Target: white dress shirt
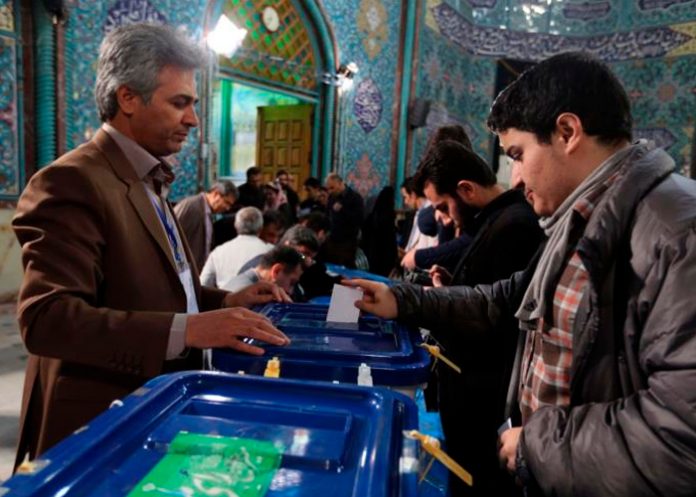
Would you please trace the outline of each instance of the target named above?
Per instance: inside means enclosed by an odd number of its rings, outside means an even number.
[[[204,266],[200,276],[202,285],[220,288],[227,288],[231,280],[237,276],[240,270],[249,260],[274,248],[274,245],[265,242],[255,235],[248,235],[242,234],[233,239],[218,246],[211,252]]]

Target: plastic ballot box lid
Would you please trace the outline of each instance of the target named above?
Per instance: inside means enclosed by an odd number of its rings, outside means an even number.
[[[411,387],[426,384],[429,374],[430,358],[426,350],[421,347],[422,339],[418,330],[370,315],[362,315],[357,323],[335,323],[326,321],[328,305],[289,303],[272,303],[260,308],[259,312],[269,318],[273,324],[291,338],[291,343],[283,347],[271,346],[258,342],[266,351],[265,356],[252,356],[229,349],[214,349],[212,353],[212,364],[214,369],[230,372],[243,371],[250,374],[263,375],[270,357],[277,357],[280,364],[280,377],[288,378],[356,383],[360,366],[364,363],[369,367],[374,384],[391,387]]]
[[[415,497],[417,493],[417,442],[404,436],[404,430],[417,429],[417,407],[409,398],[391,390],[226,374],[217,372],[189,372],[162,376],[154,379],[29,464],[24,463],[26,473],[18,474],[0,485],[0,494],[11,496],[180,496],[267,497],[280,496],[382,497],[387,496]]]
[[[384,276],[371,273],[363,270],[355,269],[351,269],[344,266],[330,263],[326,263],[327,272],[351,279],[364,279],[384,283],[390,286],[394,285],[396,282]]]

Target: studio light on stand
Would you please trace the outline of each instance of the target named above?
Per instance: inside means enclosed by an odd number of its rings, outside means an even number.
[[[207,44],[216,54],[225,56],[229,58],[234,54],[241,45],[247,34],[247,30],[237,27],[226,15],[221,15],[214,29],[207,35]]]
[[[341,64],[335,74],[325,73],[322,77],[322,82],[328,85],[337,87],[339,89],[339,93],[343,93],[350,90],[353,87],[354,77],[359,71],[357,64],[353,62],[346,64]]]

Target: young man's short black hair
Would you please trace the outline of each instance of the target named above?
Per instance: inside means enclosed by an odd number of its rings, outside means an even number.
[[[497,183],[495,174],[485,161],[475,153],[458,142],[447,140],[437,144],[429,150],[419,165],[415,178],[416,192],[421,195],[427,183],[432,183],[437,193],[455,195],[458,183],[463,180],[471,181],[485,187],[492,186]]]
[[[573,113],[580,118],[585,133],[598,138],[600,142],[609,145],[625,139],[631,140],[632,120],[628,96],[618,80],[605,64],[587,53],[571,52],[551,57],[528,69],[514,82],[499,94],[492,107],[487,123],[493,132],[503,132],[511,128],[533,133],[540,143],[549,143],[556,126],[557,117],[564,112]]]
[[[276,178],[277,178],[283,175],[289,175],[289,174],[286,170],[282,169],[279,169],[276,173]]]
[[[295,249],[287,246],[278,246],[261,256],[258,267],[265,269],[271,268],[274,264],[280,263],[285,266],[284,273],[290,273],[304,262],[304,256]]]
[[[262,173],[262,169],[256,166],[251,166],[253,167],[249,167],[246,171],[246,176],[248,182],[252,177],[253,177],[258,175]]]
[[[415,192],[416,186],[415,178],[414,176],[410,176],[406,178],[405,178],[401,185],[401,189],[402,187],[409,195]]]
[[[320,180],[314,177],[310,177],[305,180],[303,184],[305,187],[318,189],[322,186]]]

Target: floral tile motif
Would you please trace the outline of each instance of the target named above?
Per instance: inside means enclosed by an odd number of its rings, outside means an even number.
[[[11,32],[15,31],[14,17],[13,4],[13,0],[0,0],[0,30]]]
[[[0,195],[14,196],[20,193],[20,180],[18,156],[19,152],[17,129],[17,100],[16,45],[15,40],[11,38],[0,36]]]
[[[357,121],[365,133],[369,133],[377,127],[381,118],[383,108],[382,103],[383,98],[380,90],[376,83],[373,79],[369,78],[363,80],[358,84],[355,92],[354,105],[354,114]]]
[[[395,94],[398,74],[397,66],[402,2],[398,0],[379,0],[385,11],[385,15],[371,15],[371,23],[379,18],[387,35],[383,38],[380,54],[372,59],[365,43],[366,32],[360,30],[360,25],[365,23],[365,16],[362,12],[363,5],[377,5],[366,0],[323,0],[323,5],[332,26],[339,54],[338,63],[355,62],[359,68],[353,89],[340,95],[337,104],[341,110],[337,125],[341,135],[339,151],[335,168],[355,188],[353,181],[358,181],[366,195],[376,194],[380,188],[389,182],[391,162],[392,139],[391,135],[395,117],[394,108],[399,96]],[[381,96],[381,117],[377,120],[375,99],[378,91]],[[365,90],[369,89],[370,105],[365,107]],[[369,119],[365,113],[364,109],[370,109]],[[366,88],[362,82],[372,80]]]
[[[356,191],[362,195],[364,199],[378,191],[381,188],[383,179],[375,169],[367,153],[364,153],[358,161],[355,168],[346,175],[346,180]]]
[[[364,36],[362,42],[365,50],[369,58],[373,59],[381,52],[383,44],[387,39],[389,35],[387,21],[387,12],[385,7],[381,0],[362,0],[359,8],[357,20],[357,26]]]

